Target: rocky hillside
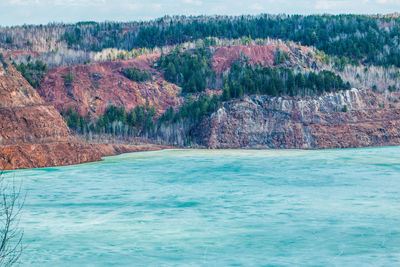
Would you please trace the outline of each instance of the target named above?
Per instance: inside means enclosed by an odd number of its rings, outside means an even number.
[[[386,95],[373,93],[371,90],[353,90],[329,94],[319,97],[301,99],[289,97],[279,97],[253,96],[225,103],[220,109],[202,122],[195,134],[197,143],[209,148],[253,148],[318,149],[349,148],[375,146],[400,145],[400,115],[399,94]]]
[[[92,116],[97,117],[103,114],[107,106],[111,104],[118,106],[123,106],[128,110],[137,106],[141,106],[145,105],[154,106],[157,114],[162,114],[165,110],[171,106],[178,106],[182,100],[179,96],[180,90],[178,86],[167,82],[163,79],[162,74],[151,67],[152,62],[157,59],[160,55],[152,55],[150,56],[142,56],[132,60],[118,61],[113,61],[66,67],[60,67],[51,69],[46,75],[38,90],[39,93],[46,102],[51,104],[60,111],[71,108],[79,112],[81,116],[86,116],[90,112]],[[152,81],[140,82],[133,81],[124,76],[123,71],[127,68],[133,67],[148,71],[152,73]],[[72,82],[67,84],[64,77],[70,73],[74,76]]]
[[[101,154],[90,146],[79,142],[71,131],[67,126],[66,123],[57,110],[51,105],[45,103],[36,92],[10,63],[1,57],[0,73],[0,169],[28,168],[74,164],[93,161],[101,159]]]
[[[271,40],[270,44],[264,45],[238,45],[218,48],[214,54],[212,60],[213,67],[217,74],[225,72],[229,70],[233,62],[239,59],[245,59],[252,65],[258,63],[265,67],[272,66],[276,63],[285,67],[298,67],[309,68],[316,66],[317,62],[310,57],[310,55],[314,56],[315,54],[314,50],[308,47],[295,45],[294,43],[284,43],[279,41],[273,42]],[[281,54],[282,58],[281,62],[277,62],[277,54]]]
[[[115,138],[127,142],[137,142],[137,137],[169,145],[215,148],[299,148],[304,149],[343,148],[400,144],[400,53],[398,42],[400,20],[395,17],[384,18],[365,16],[308,16],[262,15],[234,17],[167,17],[146,23],[106,23],[84,22],[71,25],[62,24],[0,28],[0,52],[15,61],[17,67],[27,80],[9,62],[1,57],[0,70],[0,168],[27,168],[73,164],[98,160],[104,155],[112,155],[128,151],[161,149],[155,146],[134,147],[113,145],[91,145],[80,141],[68,127],[60,112],[64,115],[70,126],[88,142],[107,142]]]
[[[372,67],[368,69],[362,66],[345,67],[341,72],[324,61],[315,49],[299,45],[292,42],[270,41],[262,45],[233,45],[210,49],[209,66],[218,75],[214,90],[206,87],[203,91],[183,93],[180,87],[164,79],[163,69],[153,69],[153,64],[159,57],[158,53],[129,60],[117,60],[105,62],[54,68],[47,72],[36,92],[8,61],[3,60],[0,69],[0,145],[0,163],[7,168],[26,168],[73,164],[97,160],[102,156],[140,150],[161,149],[157,146],[135,147],[112,145],[90,145],[79,142],[58,112],[72,108],[82,116],[91,115],[94,122],[110,104],[129,110],[138,106],[154,106],[158,118],[168,110],[164,123],[157,124],[153,132],[147,132],[145,136],[162,144],[214,148],[253,148],[316,149],[400,145],[400,111],[397,70]],[[351,82],[361,89],[340,91],[342,87],[330,88],[309,94],[304,94],[308,86],[315,87],[315,83],[307,84],[303,82],[302,89],[290,95],[284,92],[279,96],[255,95],[263,91],[249,92],[236,96],[232,94],[227,99],[222,90],[221,84],[229,88],[230,84],[218,79],[229,72],[233,62],[244,59],[252,65],[258,64],[276,70],[290,69],[296,71],[296,80],[300,73],[320,73],[326,70],[333,70],[332,75],[340,75],[345,81],[354,76],[357,82]],[[124,71],[130,67],[151,73],[151,79],[139,82],[129,79]],[[206,94],[215,94],[218,99],[212,111],[206,111],[211,102],[195,105]],[[281,87],[287,86],[288,81],[283,75]],[[177,116],[182,103],[186,111]],[[373,83],[383,84],[371,89]],[[244,81],[239,79],[232,84]]]

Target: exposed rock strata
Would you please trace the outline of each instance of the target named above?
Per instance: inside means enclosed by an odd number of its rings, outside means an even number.
[[[0,68],[0,170],[35,168],[70,165],[96,161],[100,161],[103,156],[110,156],[125,153],[142,151],[159,150],[168,147],[153,145],[146,145],[90,144],[81,142],[68,127],[65,121],[57,110],[51,105],[45,103],[39,95],[15,69],[9,62],[1,57]]]
[[[101,154],[88,145],[80,143],[68,127],[65,121],[54,107],[45,104],[38,94],[9,62],[2,58],[0,66],[0,169],[31,168],[60,165],[75,164],[92,161],[101,160]]]
[[[373,146],[400,145],[400,105],[395,101],[389,103],[389,98],[384,95],[376,94],[369,90],[362,90],[352,89],[352,90],[331,94],[315,98],[297,99],[293,98],[258,96],[247,97],[242,100],[236,100],[227,103],[209,118],[203,121],[196,132],[196,139],[198,143],[210,148],[282,148],[319,149],[364,147]],[[398,95],[392,96],[398,99]]]
[[[56,143],[34,144],[27,144],[4,146],[0,146],[0,166],[2,170],[22,169],[39,168],[43,167],[62,166],[97,161],[101,160],[101,154],[91,146],[83,143],[73,142],[54,142]]]

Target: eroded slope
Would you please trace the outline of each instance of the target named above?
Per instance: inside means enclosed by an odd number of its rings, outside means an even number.
[[[11,64],[1,57],[0,72],[0,169],[7,169],[32,168],[50,166],[74,164],[98,160],[101,160],[101,154],[90,146],[79,142],[68,127],[65,121],[54,107],[44,102],[37,93]]]
[[[151,63],[158,58],[158,55],[144,56],[132,60],[120,61],[114,61],[67,67],[54,68],[47,73],[45,78],[38,91],[44,100],[57,108],[60,112],[71,108],[79,112],[81,116],[86,116],[90,112],[95,118],[103,114],[107,106],[111,104],[118,106],[123,106],[128,110],[137,106],[141,106],[145,105],[154,106],[157,114],[162,114],[165,110],[171,106],[176,106],[180,104],[182,100],[179,96],[180,88],[173,84],[166,82],[163,78],[161,74],[151,67]],[[142,82],[138,83],[129,79],[123,75],[123,69],[134,67],[153,72],[153,81]],[[67,74],[72,73],[74,78],[72,84],[67,84],[62,76]]]

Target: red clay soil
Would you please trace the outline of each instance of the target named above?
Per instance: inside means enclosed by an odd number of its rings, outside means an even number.
[[[74,164],[98,160],[102,160],[99,152],[87,145],[80,143],[68,127],[65,121],[53,106],[45,104],[37,93],[11,64],[6,59],[1,59],[0,66],[0,169],[33,168],[47,166]]]
[[[168,147],[153,145],[103,145],[82,143],[68,127],[65,121],[57,110],[51,105],[47,104],[12,65],[6,59],[1,59],[0,66],[0,170],[23,169],[70,165],[96,161],[100,161],[103,156],[108,156],[131,152],[160,150]],[[165,82],[160,77],[153,83],[140,85],[136,83],[131,87],[132,83],[124,79],[119,72],[123,67],[132,66],[148,69],[151,57],[137,59],[133,61],[96,64],[90,66],[90,70],[103,76],[99,82],[99,87],[104,89],[101,99],[109,97],[101,106],[100,110],[113,99],[118,103],[124,104],[128,101],[127,107],[134,107],[134,105],[148,103],[158,105],[158,110],[174,105],[179,102],[177,96],[178,88]],[[82,104],[88,98],[81,98],[89,93],[79,91],[80,87],[84,82],[84,77],[89,77],[88,66],[75,66],[77,84],[76,89],[80,97],[70,102],[75,105]],[[113,91],[113,84],[118,83],[122,78],[122,85]],[[60,78],[61,73],[55,72],[55,77]],[[68,68],[61,68],[65,72],[69,72]],[[66,97],[61,91],[61,96]],[[56,79],[56,83],[61,82]],[[49,93],[53,90],[49,88]],[[124,93],[123,88],[127,89]]]
[[[273,43],[268,45],[239,45],[227,47],[221,47],[213,54],[212,65],[218,75],[229,70],[233,62],[243,57],[244,57],[248,60],[250,64],[261,63],[262,66],[273,66],[277,52],[278,48],[281,51],[289,53],[289,60],[296,64],[301,62],[297,56],[303,57],[303,61],[311,50],[310,48],[291,44],[291,47],[283,43]]]
[[[25,169],[70,165],[96,161],[101,160],[101,154],[91,146],[87,144],[75,142],[54,142],[56,143],[34,144],[26,144],[6,146],[0,147],[0,167],[2,170]]]
[[[119,106],[123,106],[128,110],[137,106],[145,105],[154,106],[158,115],[162,114],[165,110],[172,106],[177,106],[183,101],[179,96],[180,88],[173,84],[166,82],[161,74],[150,66],[160,55],[155,55],[143,56],[131,60],[107,62],[65,67],[54,68],[47,73],[38,91],[42,98],[60,111],[71,108],[79,112],[82,116],[86,116],[90,112],[92,116],[97,117],[103,114],[106,107],[111,104]],[[153,72],[153,81],[139,83],[132,81],[124,76],[122,72],[127,67],[134,67]],[[66,85],[63,76],[71,72],[73,73],[74,77],[72,85]]]

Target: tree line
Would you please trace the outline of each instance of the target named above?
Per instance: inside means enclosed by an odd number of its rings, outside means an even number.
[[[139,69],[134,67],[130,68],[127,68],[123,70],[123,74],[129,79],[136,82],[140,82],[151,81],[152,79],[152,73],[148,71]]]
[[[184,20],[161,19],[140,27],[137,33],[129,31],[123,31],[123,25],[117,24],[109,26],[109,30],[102,33],[108,37],[103,41],[99,39],[88,47],[84,44],[88,39],[83,39],[79,24],[76,28],[68,30],[65,34],[72,37],[66,39],[71,47],[78,48],[84,47],[90,50],[113,47],[121,48],[129,50],[139,47],[147,47],[152,48],[158,46],[172,45],[209,37],[215,37],[232,39],[244,37],[257,38],[276,38],[300,42],[304,45],[314,46],[330,55],[343,56],[368,63],[380,65],[391,65],[400,66],[400,52],[398,46],[398,37],[400,33],[400,20],[396,18],[378,18],[370,16],[352,15],[340,15],[336,16],[324,15],[299,16],[301,15],[284,16],[261,15],[261,16],[222,17],[216,19],[204,17]],[[98,36],[101,28],[97,25],[90,28],[91,35]]]
[[[296,73],[293,69],[281,67],[264,67],[258,64],[254,66],[247,64],[239,64],[234,62],[231,67],[229,74],[224,77],[224,81],[222,97],[224,102],[233,98],[240,98],[244,95],[260,94],[265,95],[276,96],[291,95],[289,96],[319,95],[328,92],[335,92],[341,90],[347,90],[351,87],[349,82],[344,82],[340,76],[330,71],[324,70],[317,73],[312,71],[305,73],[300,72]]]
[[[214,95],[211,97],[207,94],[205,94],[196,99],[191,96],[188,97],[181,108],[177,110],[175,110],[171,107],[162,115],[158,121],[158,126],[167,123],[175,123],[179,121],[187,120],[192,123],[198,122],[206,116],[210,115],[214,112],[220,107],[222,103],[221,99],[218,95]]]
[[[92,119],[90,112],[86,117],[82,116],[76,111],[71,108],[63,111],[61,113],[66,120],[69,127],[79,134],[95,133],[98,134],[108,134],[120,136],[135,136],[151,132],[154,130],[155,120],[155,111],[154,107],[144,106],[137,106],[129,111],[126,111],[125,107],[120,107],[112,105],[109,105],[102,116],[101,114],[98,119]]]
[[[149,48],[160,47],[213,37],[233,39],[245,37],[255,39],[273,38],[301,42],[302,45],[313,46],[332,56],[344,56],[365,63],[385,66],[390,65],[400,66],[400,49],[398,43],[398,37],[400,33],[400,18],[394,17],[382,17],[358,15],[260,15],[258,16],[245,16],[229,17],[225,16],[209,17],[205,16],[193,17],[166,17],[148,22],[112,23],[83,22],[72,25],[54,24],[46,26],[29,26],[9,28],[0,28],[0,45],[7,49],[22,49],[28,46],[37,46],[32,42],[40,42],[40,45],[45,45],[45,40],[52,40],[58,43],[67,43],[69,48],[87,51],[100,51],[106,48],[113,48],[129,50],[144,47]],[[32,39],[33,34],[37,37]]]

